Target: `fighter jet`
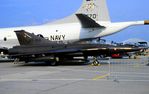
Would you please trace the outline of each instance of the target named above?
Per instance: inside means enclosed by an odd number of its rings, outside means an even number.
[[[13,48],[9,49],[9,57],[16,59],[19,61],[25,61],[26,63],[31,62],[38,62],[43,61],[48,63],[52,65],[57,65],[62,62],[71,60],[76,60],[75,57],[84,57],[83,60],[86,61],[88,56],[94,56],[95,58],[93,64],[95,65],[99,64],[99,62],[96,57],[101,55],[105,55],[107,56],[112,54],[128,52],[136,51],[140,50],[140,49],[136,47],[124,46],[114,46],[106,44],[97,44],[83,43],[81,42],[65,44],[66,43],[53,42],[51,41],[36,35],[32,33],[27,32],[23,30],[21,31],[15,31],[17,37],[20,44],[20,46],[14,46]]]
[[[138,21],[122,22],[118,22],[112,23],[110,20],[109,14],[106,2],[106,0],[82,0],[82,4],[81,6],[76,12],[69,16],[63,19],[41,25],[35,26],[18,27],[10,28],[1,28],[0,31],[0,46],[4,47],[11,48],[16,45],[19,45],[19,43],[17,39],[17,37],[14,32],[15,31],[23,30],[28,32],[33,33],[39,36],[44,37],[51,41],[71,41],[71,42],[75,41],[91,39],[95,38],[99,38],[113,34],[118,32],[130,26],[142,25],[146,25],[149,24],[149,22],[148,20],[144,21]]]

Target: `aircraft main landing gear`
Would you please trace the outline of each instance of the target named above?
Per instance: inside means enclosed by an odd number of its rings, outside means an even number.
[[[54,61],[50,62],[50,65],[53,66],[57,66],[58,65],[60,60],[59,61],[59,57],[55,57]]]

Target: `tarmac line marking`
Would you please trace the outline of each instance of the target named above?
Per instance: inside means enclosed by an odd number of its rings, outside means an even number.
[[[22,82],[22,81],[27,82],[31,82],[31,81],[33,82],[36,81],[34,82],[39,81],[104,81],[108,82],[109,81],[113,81],[113,80],[99,79],[95,80],[89,79],[85,79],[79,78],[81,79],[0,79],[0,82],[11,82],[9,81],[14,82]]]
[[[90,70],[82,69],[76,69],[64,68],[56,68],[59,70],[63,71],[64,70],[69,71],[82,72],[91,72],[96,73],[100,71],[97,71]],[[104,73],[107,71],[102,71]],[[100,72],[101,74],[101,71]]]
[[[97,71],[93,70],[81,69],[77,69],[63,68],[58,68],[56,69],[60,70],[64,71],[62,70],[71,71],[82,72],[86,72],[99,73],[99,72],[102,73],[108,72],[109,71],[99,71],[95,70]],[[112,73],[112,71],[109,73],[114,74],[116,73],[121,74],[126,74],[139,75],[149,75],[149,73],[145,73],[137,72],[118,72],[114,71],[116,72],[113,71]],[[95,67],[96,67],[96,66],[95,65]]]
[[[46,71],[28,71],[30,72],[25,72],[12,74],[4,75],[0,76],[0,80],[3,79],[8,79],[6,78],[13,79],[23,79],[26,78],[24,79],[29,78],[41,76],[48,75],[55,73],[59,73],[59,71],[52,71],[54,72]]]
[[[96,77],[91,80],[96,80],[103,79],[109,76],[110,74],[109,73],[104,75],[98,76]]]
[[[139,76],[135,75],[127,75],[123,74],[125,75],[121,74],[117,74],[119,75],[110,75],[110,77],[118,76],[119,77],[129,77],[142,78],[149,78],[149,76],[141,76],[137,75]]]
[[[119,80],[119,82],[149,82],[149,80]]]
[[[121,74],[126,74],[139,75],[149,75],[149,73],[145,73],[135,72],[111,72],[112,75],[112,73],[116,74],[114,73]]]
[[[14,82],[30,82],[43,81],[95,81],[108,82],[113,82],[112,78],[111,80],[103,79],[99,79],[95,80],[91,79],[0,79],[0,82],[11,82],[9,81]],[[119,80],[119,82],[149,82],[149,80]]]

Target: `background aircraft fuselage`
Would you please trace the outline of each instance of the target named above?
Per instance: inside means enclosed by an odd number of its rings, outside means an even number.
[[[37,35],[39,34],[48,39],[51,41],[76,41],[84,39],[88,39],[102,37],[110,35],[114,33],[116,33],[123,29],[124,29],[132,25],[143,25],[144,23],[144,21],[138,21],[134,22],[128,22],[114,23],[104,22],[100,22],[100,25],[105,26],[105,28],[82,28],[80,23],[71,23],[63,24],[49,25],[31,26],[26,27],[8,28],[0,29],[0,42],[2,47],[6,47],[11,48],[14,46],[19,45],[19,43],[15,34],[14,31],[24,30],[28,32],[33,33]]]

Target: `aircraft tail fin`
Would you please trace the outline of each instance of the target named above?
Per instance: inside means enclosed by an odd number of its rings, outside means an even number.
[[[72,15],[65,18],[61,20],[56,21],[51,24],[55,24],[53,23],[57,24],[70,23],[78,22],[79,21],[77,17],[76,18],[76,14],[84,14],[89,16],[87,17],[89,17],[96,21],[103,22],[110,22],[110,19],[107,5],[106,0],[83,0],[81,7]]]
[[[21,46],[24,45],[32,45],[45,44],[50,42],[50,41],[42,37],[35,35],[31,33],[29,33],[23,30],[19,30],[21,31],[14,31],[16,34],[19,42]]]
[[[96,21],[110,21],[109,13],[108,10],[106,0],[83,0],[83,3],[79,10],[77,11],[77,15],[79,13],[88,15],[88,16]]]

